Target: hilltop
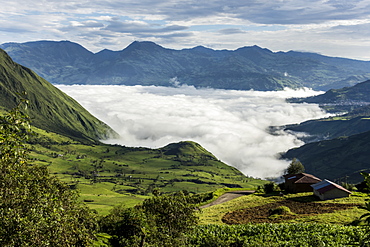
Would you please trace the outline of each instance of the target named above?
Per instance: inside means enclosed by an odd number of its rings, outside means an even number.
[[[242,47],[235,50],[215,50],[201,46],[188,49],[177,50],[165,48],[155,43],[146,41],[141,42],[135,41],[124,49],[119,51],[103,50],[97,53],[92,53],[80,45],[69,41],[36,41],[24,43],[7,43],[0,45],[15,61],[34,70],[53,84],[95,84],[118,85],[146,85],[173,86],[177,83],[191,85],[198,87],[207,87],[223,89],[253,90],[280,90],[286,87],[294,88],[307,87],[319,90],[324,90],[346,86],[351,86],[359,82],[370,78],[370,62],[340,58],[327,57],[317,54],[291,51],[287,52],[273,52],[267,49],[256,46]]]

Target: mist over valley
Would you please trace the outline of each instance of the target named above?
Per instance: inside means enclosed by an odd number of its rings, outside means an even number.
[[[119,139],[105,140],[106,143],[130,146],[157,148],[162,147],[170,143],[188,140],[197,142],[211,152],[222,161],[237,168],[246,175],[262,178],[280,176],[290,161],[279,160],[279,153],[304,144],[296,136],[282,131],[276,136],[268,132],[268,127],[302,122],[309,119],[325,117],[326,113],[315,104],[300,104],[286,103],[284,99],[292,97],[305,97],[320,94],[320,92],[309,90],[298,90],[286,89],[282,91],[247,91],[212,89],[197,89],[191,86],[171,87],[147,86],[132,86],[74,85],[70,86],[61,85],[57,87],[75,99],[92,114],[110,126],[120,135]]]

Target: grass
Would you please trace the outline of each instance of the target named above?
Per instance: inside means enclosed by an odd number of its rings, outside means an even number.
[[[203,193],[225,188],[254,188],[265,183],[266,181],[246,176],[236,169],[223,163],[198,144],[191,142],[183,142],[172,144],[160,149],[135,148],[116,145],[98,144],[84,144],[60,135],[34,128],[35,133],[30,142],[29,146],[32,163],[47,166],[50,172],[74,188],[79,189],[81,196],[81,200],[86,202],[91,208],[97,209],[100,213],[105,214],[115,205],[123,203],[129,206],[135,205],[151,195],[153,189],[158,188],[163,193],[168,193],[185,190],[191,193]]]
[[[306,193],[290,194],[283,196],[259,194],[258,193],[240,197],[230,201],[217,205],[202,209],[198,214],[200,220],[200,224],[204,225],[211,224],[224,225],[221,218],[227,213],[236,211],[247,208],[251,208],[268,204],[269,203],[277,202],[282,200],[291,199],[303,202],[327,203],[350,204],[364,204],[368,197],[366,194],[354,192],[351,197],[324,201],[317,201],[312,195],[312,193]],[[305,216],[296,218],[292,220],[287,220],[286,223],[297,223],[301,222],[322,223],[344,224],[348,224],[356,220],[367,211],[355,207],[353,208],[344,210],[336,211],[332,213],[328,213],[311,216]]]

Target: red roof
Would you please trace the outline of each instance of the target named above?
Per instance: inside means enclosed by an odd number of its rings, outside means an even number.
[[[311,185],[312,188],[322,194],[328,191],[332,190],[336,188],[346,192],[350,194],[353,192],[351,192],[339,185],[335,183],[325,179],[319,183]]]
[[[298,183],[313,184],[317,183],[321,181],[322,180],[310,174],[304,173],[300,173],[298,174],[290,174],[284,175],[285,180],[287,181],[291,181],[294,183]]]

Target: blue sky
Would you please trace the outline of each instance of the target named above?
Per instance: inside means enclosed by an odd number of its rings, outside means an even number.
[[[0,43],[11,42],[23,42],[39,40],[69,40],[80,44],[95,53],[103,49],[121,50],[135,40],[149,40],[168,48],[178,49],[194,47],[200,45],[215,49],[236,49],[240,47],[256,45],[275,51],[287,51],[292,50],[316,52],[326,55],[366,60],[370,60],[370,0],[272,0],[230,0],[226,1],[216,0],[160,0],[142,0],[138,1],[118,0],[62,0],[2,0],[0,11]]]

